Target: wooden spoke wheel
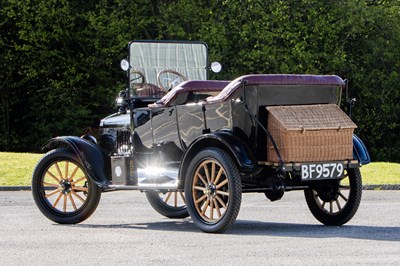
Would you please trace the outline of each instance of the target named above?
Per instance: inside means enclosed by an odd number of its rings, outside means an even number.
[[[186,202],[184,194],[182,191],[146,191],[146,195],[147,199],[152,207],[160,214],[166,217],[171,218],[185,218],[189,216],[186,205]]]
[[[221,219],[225,213],[229,203],[229,193],[228,178],[223,168],[216,160],[205,160],[196,169],[194,177],[194,185],[192,188],[194,203],[197,211],[203,220],[210,222],[217,221]]]
[[[37,165],[33,175],[32,184],[32,191],[35,202],[43,214],[51,220],[58,223],[78,223],[88,218],[93,213],[97,206],[101,195],[99,188],[87,177],[81,165],[74,154],[64,149],[59,149],[51,151],[45,155]]]
[[[241,182],[237,166],[226,152],[217,148],[208,148],[199,152],[193,159],[189,166],[185,182],[185,193],[189,212],[195,224],[202,230],[206,232],[219,233],[224,231],[230,228],[236,219],[240,208],[241,198]]]
[[[348,222],[355,214],[358,209],[361,200],[362,190],[361,174],[358,168],[356,169],[347,169],[345,172],[345,176],[342,180],[336,181],[330,181],[320,182],[311,188],[304,191],[307,204],[314,217],[323,224],[328,225],[340,226]]]

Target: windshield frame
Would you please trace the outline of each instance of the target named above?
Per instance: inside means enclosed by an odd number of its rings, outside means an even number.
[[[209,76],[209,68],[208,47],[206,43],[198,41],[165,41],[143,40],[135,40],[128,43],[128,57],[129,67],[127,75],[128,77],[128,92],[131,98],[140,98],[159,99],[159,93],[154,94],[153,96],[145,97],[141,97],[136,94],[136,87],[141,83],[153,85],[158,88],[157,74],[162,70],[169,69],[177,71],[181,73],[190,80],[207,80]],[[140,72],[144,74],[145,79],[144,81],[133,74]],[[184,60],[170,55],[175,52],[181,56],[187,56]],[[145,54],[150,55],[157,55],[147,62],[143,60],[148,59]],[[197,60],[189,60],[193,53],[196,59]],[[139,54],[135,54],[138,48],[142,49]],[[182,50],[181,48],[186,46],[187,44],[188,50]],[[160,59],[159,55],[165,55],[165,57]],[[160,54],[160,51],[167,51],[163,54]],[[176,47],[172,46],[176,43]],[[185,66],[190,66],[186,68]]]

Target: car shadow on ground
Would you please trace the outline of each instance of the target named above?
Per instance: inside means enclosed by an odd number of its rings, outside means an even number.
[[[226,235],[250,235],[260,237],[264,236],[285,237],[314,238],[343,238],[388,241],[400,242],[400,227],[393,227],[358,225],[326,226],[317,224],[313,225],[309,224],[287,223],[264,222],[245,220],[237,220],[231,229],[225,232]],[[189,218],[181,220],[176,220],[170,219],[161,222],[141,223],[119,224],[87,224],[67,225],[72,227],[91,228],[123,229],[146,230],[169,231],[179,232],[180,231],[198,233],[202,233]]]
[[[320,224],[309,224],[287,223],[281,223],[265,222],[242,220],[238,220],[228,233],[229,234],[258,235],[283,237],[318,238],[346,238],[372,240],[393,241],[400,241],[400,227],[389,227],[379,226],[357,225],[327,226]]]
[[[60,226],[67,226],[85,228],[94,228],[99,229],[97,228],[114,229],[130,229],[145,230],[168,231],[174,231],[197,232],[201,232],[189,219],[177,220],[172,219],[168,219],[162,222],[140,223],[118,224],[84,224],[64,225],[54,224]]]

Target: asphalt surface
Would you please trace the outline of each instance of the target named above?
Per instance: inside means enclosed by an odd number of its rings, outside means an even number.
[[[206,234],[198,230],[189,218],[181,220],[164,218],[155,212],[147,202],[144,194],[136,191],[129,191],[105,193],[94,215],[80,225],[58,225],[46,219],[35,206],[30,191],[1,191],[0,196],[0,265],[76,265],[80,264],[93,265],[267,265],[400,265],[400,191],[364,191],[361,205],[356,215],[347,225],[340,227],[327,227],[318,223],[308,210],[301,191],[286,193],[282,200],[277,202],[270,202],[261,194],[244,194],[240,214],[232,229],[222,234]]]

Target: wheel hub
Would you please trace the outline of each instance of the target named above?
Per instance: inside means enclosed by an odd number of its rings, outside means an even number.
[[[71,189],[72,191],[72,186],[71,182],[70,182],[66,180],[62,180],[59,185],[62,190],[61,193],[66,194],[70,193]]]
[[[204,194],[209,198],[207,199],[212,199],[214,198],[216,194],[216,190],[217,190],[215,185],[211,183],[209,183],[205,188],[203,192],[204,192]]]
[[[329,186],[322,189],[322,188],[317,190],[318,195],[323,201],[328,202],[334,201],[338,198],[339,194],[339,185],[337,184],[333,184]]]

